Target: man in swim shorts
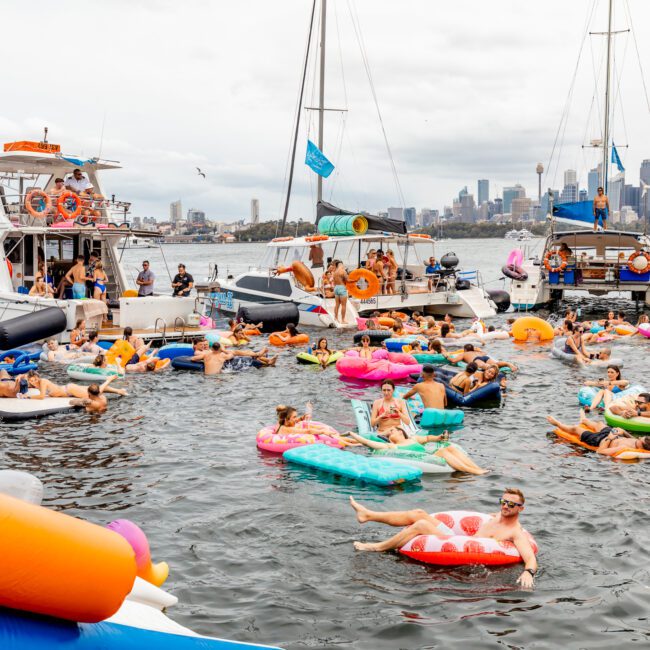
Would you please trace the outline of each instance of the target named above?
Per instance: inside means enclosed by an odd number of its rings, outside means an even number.
[[[496,364],[499,368],[508,367],[513,372],[517,370],[517,367],[509,362],[494,360],[482,350],[479,348],[475,348],[474,345],[468,343],[464,345],[464,350],[455,357],[453,362],[456,363],[463,361],[468,364],[473,362],[477,365],[479,369],[484,369],[488,363]]]
[[[345,323],[348,295],[346,284],[348,277],[347,273],[343,264],[340,260],[334,260],[334,271],[333,278],[335,305],[334,316],[334,320],[341,323]],[[340,311],[341,318],[339,321],[339,312]]]
[[[525,499],[522,491],[516,488],[506,488],[500,501],[500,512],[492,514],[490,520],[480,526],[474,536],[494,539],[499,542],[512,542],[525,562],[525,568],[517,581],[524,588],[534,588],[534,577],[537,571],[537,561],[530,543],[519,521],[519,515],[524,510]],[[377,543],[354,542],[355,550],[381,552],[400,548],[413,538],[422,535],[432,535],[443,539],[454,534],[442,521],[420,509],[407,511],[385,512],[372,511],[357,503],[351,496],[350,504],[356,512],[358,522],[362,524],[371,521],[404,528],[400,532],[385,541]]]
[[[76,257],[76,264],[69,269],[64,278],[65,282],[61,283],[59,291],[59,298],[63,298],[63,294],[66,285],[72,285],[72,295],[73,299],[81,299],[86,297],[86,280],[88,279],[85,268],[83,254]]]
[[[571,425],[565,424],[551,416],[546,416],[549,423],[565,432],[578,437],[582,443],[595,447],[597,452],[604,455],[614,455],[622,449],[650,450],[650,436],[635,437],[620,427],[610,427],[601,422],[588,420],[581,410],[581,419],[579,425]]]
[[[444,385],[435,379],[435,370],[433,366],[429,365],[424,365],[422,369],[422,382],[417,383],[406,393],[401,398],[405,400],[417,394],[421,397],[423,404],[425,408],[445,409],[447,405],[447,399]]]
[[[609,202],[608,198],[604,193],[603,187],[598,187],[596,196],[593,201],[594,231],[597,231],[599,219],[602,220],[603,231],[607,229],[607,217],[609,209]]]

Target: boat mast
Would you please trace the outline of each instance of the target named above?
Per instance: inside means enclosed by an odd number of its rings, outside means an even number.
[[[603,149],[602,172],[601,184],[606,195],[608,191],[608,176],[609,154],[610,106],[611,59],[612,25],[612,20],[613,0],[609,0],[607,40],[606,73],[605,103],[604,112],[604,134]]]
[[[321,0],[321,22],[320,45],[320,67],[319,90],[319,119],[318,142],[318,147],[321,152],[323,151],[324,128],[324,104],[325,82],[325,61],[326,39],[326,24],[327,0]],[[317,202],[322,202],[323,177],[318,173],[317,186]]]

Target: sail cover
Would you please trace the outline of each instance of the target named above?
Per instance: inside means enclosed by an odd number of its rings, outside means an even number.
[[[594,220],[593,209],[593,201],[580,201],[573,203],[561,203],[553,206],[553,218],[558,221],[580,227],[593,227]]]
[[[405,221],[386,218],[364,214],[362,215],[368,220],[368,229],[372,231],[387,232],[403,234],[407,233],[406,225]],[[322,217],[332,215],[355,215],[359,213],[344,210],[324,201],[319,201],[317,205],[317,212],[316,225]]]

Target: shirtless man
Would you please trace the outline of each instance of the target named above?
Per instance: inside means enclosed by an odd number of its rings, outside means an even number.
[[[597,231],[599,219],[602,220],[603,231],[607,229],[607,217],[609,210],[609,202],[608,198],[604,193],[603,187],[598,187],[596,196],[593,201],[594,231]]]
[[[193,361],[202,361],[204,365],[204,375],[213,375],[221,373],[225,361],[233,359],[235,355],[233,353],[224,351],[220,343],[215,341],[208,350],[200,351],[195,354],[191,359]]]
[[[67,363],[88,355],[84,353],[77,351],[69,351],[59,345],[57,341],[53,339],[47,340],[47,361],[53,361],[61,363]]]
[[[597,447],[596,452],[604,455],[613,456],[622,449],[629,449],[650,450],[650,436],[634,437],[622,428],[608,426],[603,422],[591,421],[586,418],[582,410],[579,425],[571,425],[565,424],[551,416],[547,416],[548,422],[563,431],[578,437],[580,441],[593,447]]]
[[[447,404],[445,388],[443,384],[435,380],[435,370],[433,366],[429,365],[424,365],[422,369],[422,375],[423,381],[415,384],[407,393],[401,396],[405,400],[417,394],[421,397],[423,404],[425,408],[445,409]]]
[[[455,355],[454,356],[454,363],[458,363],[459,361],[463,361],[468,364],[473,362],[477,365],[479,369],[484,369],[488,363],[496,364],[499,368],[508,367],[513,372],[517,370],[516,366],[508,362],[495,360],[488,355],[485,354],[483,350],[479,348],[475,348],[473,344],[465,344],[464,349]]]
[[[24,397],[29,388],[27,380],[25,375],[20,375],[12,378],[6,370],[0,370],[0,398],[9,398]]]
[[[70,404],[74,406],[79,406],[85,408],[86,412],[93,414],[97,414],[106,412],[108,405],[107,398],[102,394],[101,387],[97,384],[90,384],[87,389],[87,397],[71,399]]]
[[[534,588],[534,579],[537,569],[537,561],[530,543],[519,522],[519,515],[524,509],[525,498],[521,490],[514,488],[506,488],[500,501],[500,512],[492,514],[491,520],[481,525],[475,536],[494,539],[500,542],[510,541],[516,547],[525,563],[525,568],[517,581],[523,588]],[[351,496],[350,504],[356,512],[359,523],[373,522],[384,523],[391,526],[405,528],[389,539],[378,543],[353,542],[356,550],[381,552],[400,548],[410,540],[420,535],[433,535],[443,539],[453,534],[444,523],[420,509],[398,512],[380,512],[372,511],[357,503]]]
[[[650,418],[650,393],[641,393],[635,396],[628,396],[614,401],[609,407],[612,414],[628,419],[634,417]]]
[[[66,286],[72,285],[72,295],[73,299],[81,299],[86,297],[86,280],[89,279],[86,274],[84,263],[84,257],[81,255],[76,257],[76,264],[69,269],[59,286],[59,293],[58,297],[61,299],[65,291]]]
[[[339,259],[334,261],[335,267],[333,278],[335,303],[334,320],[341,323],[345,323],[347,306],[348,294],[346,283],[348,279],[347,273],[343,264]],[[341,313],[341,318],[339,321],[339,310]]]

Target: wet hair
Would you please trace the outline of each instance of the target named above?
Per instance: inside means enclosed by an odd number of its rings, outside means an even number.
[[[215,341],[215,342],[212,343],[211,348],[213,351],[217,352],[221,350],[221,345],[220,343]]]
[[[297,410],[293,407],[284,405],[278,405],[276,408],[276,412],[278,419],[279,425],[284,425],[294,412],[295,414]]]
[[[514,323],[516,319],[514,318],[508,318],[506,321],[507,324],[510,325],[514,324]]]
[[[617,375],[615,380],[620,380],[622,377],[621,371],[618,365],[607,365],[607,370],[611,369],[615,371]]]
[[[421,350],[421,342],[418,340],[416,340],[411,343],[411,348]]]
[[[504,493],[513,494],[519,496],[523,505],[525,502],[525,498],[523,493],[520,489],[516,488],[511,488],[507,487],[504,489]]]
[[[565,327],[567,330],[567,331],[572,333],[574,330],[574,326],[573,322],[569,320],[565,320]]]
[[[441,337],[445,339],[446,335],[450,332],[450,327],[448,323],[443,323],[440,328]]]
[[[291,323],[288,323],[286,327],[287,330],[291,336],[295,336],[299,334],[299,333],[295,324]]]
[[[89,395],[98,396],[100,395],[100,389],[99,385],[95,383],[96,384],[90,384],[87,390],[88,390]]]
[[[621,318],[625,318],[625,313],[623,311],[619,311],[618,313],[618,317]]]
[[[643,397],[646,403],[650,403],[650,393],[641,393],[636,397]]]
[[[473,344],[469,343],[468,343],[464,345],[464,350],[467,352],[474,351],[474,347]]]
[[[91,341],[98,338],[99,337],[99,333],[97,331],[93,330],[93,331],[88,332],[87,336],[88,336],[89,341]]]
[[[387,379],[383,380],[380,386],[380,388],[382,388],[386,385],[388,385],[395,389],[395,383],[390,379]]]
[[[133,335],[133,331],[132,327],[128,326],[126,327],[125,327],[123,332],[123,336],[125,340]]]
[[[468,363],[464,371],[468,373],[468,374],[472,374],[478,371],[478,366],[475,362],[471,362],[469,363]]]
[[[496,378],[499,373],[499,367],[493,364],[488,364],[484,369],[483,374],[484,372],[484,379],[485,377],[485,373],[489,371],[494,371],[494,378]]]
[[[156,368],[156,361],[152,359],[152,360],[147,361],[145,366],[148,371],[154,371]]]
[[[442,353],[442,345],[439,339],[432,339],[434,340],[430,340],[428,346],[428,350],[437,352],[438,353]]]
[[[427,364],[422,366],[422,374],[425,375],[435,376],[435,370],[434,366]]]
[[[104,358],[103,354],[98,354],[93,361],[93,366],[98,367],[98,368],[102,366],[104,359]]]
[[[488,332],[494,332],[495,330],[495,326],[493,325],[489,325],[488,328]]]

